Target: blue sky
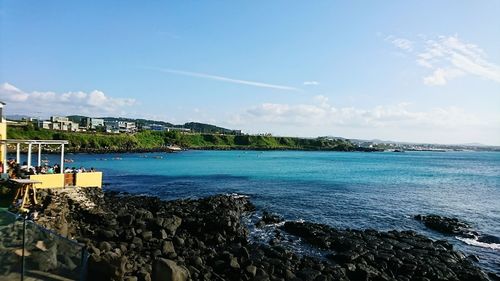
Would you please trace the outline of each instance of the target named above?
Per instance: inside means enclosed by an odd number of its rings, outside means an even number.
[[[0,99],[8,103],[6,113],[45,116],[56,114],[83,114],[93,116],[145,117],[177,123],[200,121],[254,133],[270,132],[277,135],[304,136],[332,135],[355,138],[447,143],[477,142],[500,145],[500,1],[490,1],[275,1],[24,1],[0,0]]]

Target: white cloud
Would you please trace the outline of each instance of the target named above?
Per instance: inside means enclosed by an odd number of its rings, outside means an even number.
[[[465,73],[459,69],[453,68],[444,69],[440,68],[436,68],[438,69],[435,69],[432,75],[423,78],[424,84],[429,85],[444,85],[446,84],[448,80],[453,79],[453,78],[465,75]]]
[[[95,90],[89,93],[83,92],[69,92],[58,94],[50,91],[44,92],[37,91],[29,92],[25,92],[13,85],[8,83],[4,83],[0,85],[0,100],[8,103],[7,109],[10,113],[31,115],[32,114],[41,115],[62,114],[60,115],[75,114],[85,114],[98,115],[115,113],[119,113],[123,108],[131,106],[137,102],[134,99],[126,98],[115,98],[107,96],[101,91]]]
[[[155,68],[148,67],[147,69],[151,69],[166,73],[188,76],[214,80],[231,83],[235,84],[239,84],[263,88],[267,88],[280,90],[293,91],[302,91],[299,89],[294,87],[281,85],[272,84],[260,82],[245,80],[237,79],[221,76],[204,73],[195,72],[180,70],[171,69]]]
[[[394,104],[377,106],[370,108],[348,107],[339,107],[332,105],[326,96],[317,96],[310,102],[296,104],[284,103],[265,103],[249,108],[229,117],[227,122],[219,122],[230,127],[240,128],[247,132],[252,133],[272,132],[273,134],[287,136],[315,136],[328,135],[341,136],[349,138],[377,138],[408,141],[442,143],[451,143],[482,142],[488,144],[500,137],[500,116],[480,116],[470,113],[459,107],[453,106],[429,108],[424,110],[414,110],[415,105],[405,102]]]
[[[463,42],[456,36],[441,36],[436,40],[427,40],[425,44],[425,51],[418,54],[418,58],[417,62],[421,65],[433,69],[438,70],[444,66],[448,69],[442,77],[442,83],[436,85],[443,85],[450,79],[467,74],[478,76],[485,79],[500,82],[500,68],[499,66],[487,61],[486,53],[476,45]]]
[[[258,123],[275,124],[286,126],[294,126],[298,127],[309,126],[321,128],[342,127],[344,126],[362,128],[373,127],[381,128],[409,126],[413,128],[418,127],[453,128],[470,125],[477,125],[481,123],[477,117],[467,113],[458,107],[435,108],[425,111],[413,111],[409,109],[410,103],[401,103],[394,105],[379,106],[369,109],[364,109],[352,107],[336,107],[330,104],[327,97],[323,96],[315,96],[313,103],[290,105],[292,104],[270,103],[264,103],[258,106],[247,109],[244,113],[239,115],[233,119],[242,124],[254,122]]]
[[[388,36],[385,40],[391,42],[394,46],[402,50],[409,52],[413,51],[413,42],[407,39],[403,38],[397,38],[393,36]]]
[[[22,92],[21,90],[14,86],[8,83],[3,83],[0,87],[0,97],[3,101],[22,102],[26,101],[28,97],[28,94]]]
[[[304,80],[303,85],[308,86],[316,86],[320,84],[319,82],[315,81],[305,81]]]
[[[463,42],[456,36],[440,36],[436,39],[422,41],[423,47],[415,51],[417,64],[431,70],[432,74],[423,78],[423,82],[428,85],[445,85],[451,80],[461,76],[472,75],[496,82],[500,82],[500,66],[488,61],[486,52],[474,44]],[[414,48],[409,40],[400,38],[395,39],[393,36],[389,36],[391,42],[397,47],[411,52]]]

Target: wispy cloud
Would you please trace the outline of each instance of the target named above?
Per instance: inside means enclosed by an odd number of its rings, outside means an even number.
[[[467,74],[473,75],[500,83],[500,66],[499,66],[488,61],[486,53],[480,48],[477,45],[463,42],[456,36],[441,36],[436,40],[427,40],[425,43],[425,51],[418,54],[417,64],[435,70],[432,75],[424,78],[424,82],[429,81],[438,81],[438,83],[429,83],[432,85],[444,85],[449,80]],[[433,79],[436,77],[445,77],[442,79]],[[445,72],[445,76],[441,75]]]
[[[88,93],[80,91],[75,92],[57,93],[50,91],[40,91],[26,92],[9,83],[4,83],[0,85],[0,100],[8,103],[8,109],[10,113],[21,114],[40,114],[44,116],[56,114],[88,114],[97,115],[114,113],[115,114],[120,113],[123,108],[132,106],[136,103],[135,99],[125,98],[115,98],[105,95],[102,91],[96,90]]]
[[[161,72],[180,75],[201,78],[215,80],[230,83],[265,88],[290,91],[301,91],[301,89],[289,86],[272,84],[254,81],[245,80],[232,78],[216,75],[204,73],[195,72],[180,70],[160,68],[151,67],[147,67],[147,69],[157,70]]]
[[[319,82],[315,81],[305,81],[304,80],[303,85],[308,86],[316,86],[320,84]]]
[[[422,78],[425,85],[446,85],[449,80],[468,75],[472,75],[496,82],[500,82],[500,66],[488,60],[487,53],[475,44],[465,42],[459,39],[457,35],[453,36],[440,36],[435,39],[424,40],[420,45],[422,46],[417,49],[414,43],[407,39],[389,36],[385,39],[390,42],[399,49],[415,55],[416,63],[420,66],[430,69],[433,73]]]
[[[412,50],[413,52],[413,42],[407,39],[403,38],[398,38],[394,36],[390,35],[391,36],[387,36],[385,40],[390,42],[396,47],[402,50],[411,52]]]

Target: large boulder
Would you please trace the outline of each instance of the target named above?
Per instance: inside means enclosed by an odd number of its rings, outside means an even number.
[[[467,223],[459,221],[457,218],[450,218],[442,216],[436,215],[416,215],[414,218],[417,220],[421,221],[429,228],[444,234],[449,234],[453,235],[462,234],[466,232],[471,227]]]
[[[152,281],[184,281],[188,280],[190,276],[188,270],[183,266],[179,266],[175,261],[167,259],[160,258],[154,261],[152,275]]]
[[[95,281],[105,280],[116,281],[123,280],[126,270],[127,258],[124,256],[120,256],[112,252],[108,252],[100,257],[95,254],[91,255],[88,266],[88,279]]]
[[[36,265],[38,270],[47,272],[58,268],[57,249],[57,244],[53,243],[50,247],[46,248],[45,246],[41,247],[40,247],[35,251],[33,251],[31,259]]]
[[[174,215],[170,217],[164,219],[163,224],[163,228],[167,231],[169,235],[174,236],[177,229],[181,224],[182,223],[182,219]]]

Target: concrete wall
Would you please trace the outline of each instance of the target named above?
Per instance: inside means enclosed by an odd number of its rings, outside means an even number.
[[[102,186],[102,172],[92,172],[90,173],[77,173],[76,176],[76,186],[81,187],[97,187],[101,188]]]
[[[42,182],[41,184],[35,184],[36,188],[64,188],[64,174],[43,174],[41,175],[31,175],[29,179]],[[76,186],[81,187],[97,187],[102,188],[102,172],[94,172],[92,173],[81,173],[75,174],[76,178]]]
[[[41,175],[31,175],[30,178],[32,180],[43,182],[40,184],[33,185],[37,188],[60,188],[64,187],[64,174],[45,174]]]

